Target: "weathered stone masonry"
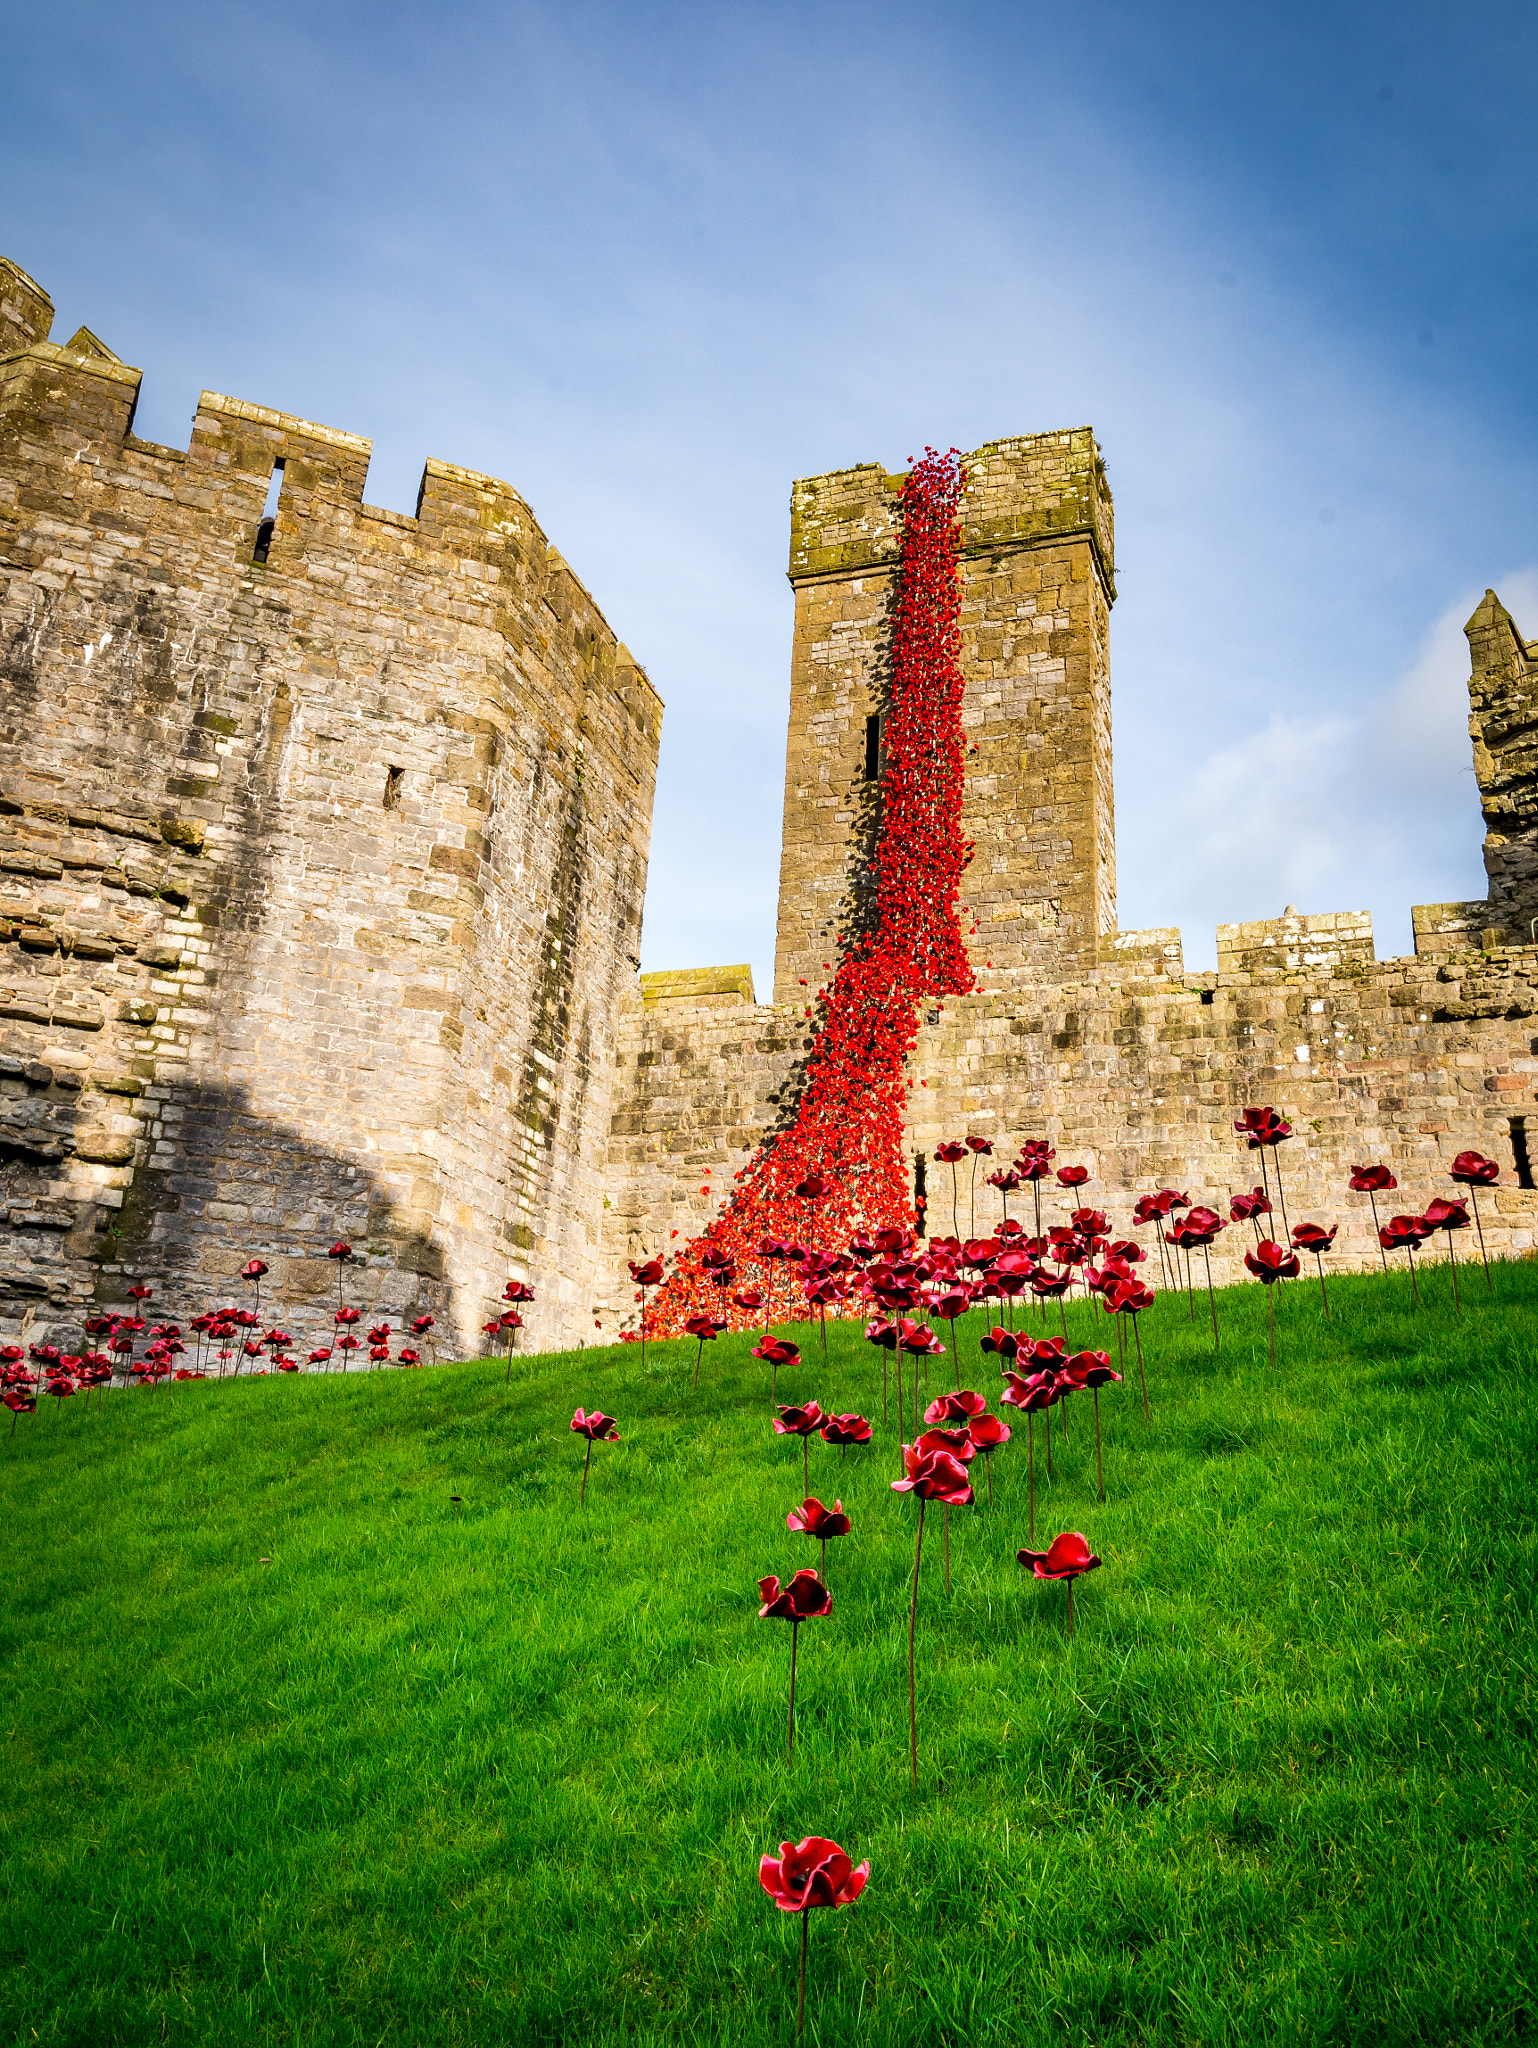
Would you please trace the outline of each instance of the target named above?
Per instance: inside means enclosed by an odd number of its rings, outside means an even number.
[[[661,703],[514,490],[491,478],[431,460],[411,518],[364,504],[367,440],[205,392],[186,452],[139,441],[131,429],[140,378],[83,328],[66,348],[51,344],[48,297],[12,265],[0,266],[0,1326],[65,1327],[90,1299],[120,1302],[140,1271],[172,1313],[239,1296],[236,1269],[252,1254],[272,1264],[269,1295],[300,1330],[323,1327],[334,1277],[324,1246],[345,1235],[369,1261],[349,1289],[371,1307],[430,1307],[464,1346],[513,1271],[534,1283],[533,1343],[572,1341],[601,1286],[602,1167],[612,1111],[614,1018],[635,977]],[[270,538],[258,530],[278,463],[282,485]]]
[[[1096,1175],[1088,1194],[1124,1231],[1137,1195],[1167,1184],[1213,1200],[1260,1177],[1230,1126],[1246,1104],[1277,1103],[1298,1132],[1282,1154],[1290,1218],[1342,1223],[1337,1253],[1355,1264],[1376,1258],[1367,1201],[1345,1191],[1350,1164],[1386,1160],[1403,1184],[1394,1207],[1424,1208],[1454,1151],[1472,1144],[1501,1162],[1505,1184],[1484,1207],[1491,1251],[1530,1250],[1538,1211],[1526,1131],[1538,1085],[1538,959],[1528,921],[1538,917],[1538,645],[1525,642],[1492,592],[1471,619],[1471,734],[1487,825],[1488,902],[1417,906],[1414,956],[1378,962],[1366,913],[1285,916],[1219,928],[1217,974],[1185,974],[1178,930],[1116,931],[1107,621],[1114,594],[1112,504],[1092,434],[1079,430],[994,443],[972,455],[962,534],[964,719],[970,745],[964,829],[977,845],[964,887],[978,992],[927,1008],[914,1065],[908,1140],[917,1155],[968,1129],[1012,1142],[1039,1133]],[[628,1013],[612,1148],[612,1256],[665,1248],[703,1226],[730,1178],[780,1114],[810,1040],[803,1010],[861,889],[880,786],[865,775],[885,687],[885,616],[901,480],[870,464],[793,487],[790,576],[797,599],[774,1006],[654,976]],[[950,1229],[949,1180],[930,1171],[930,1223]],[[1243,1232],[1222,1238],[1214,1272],[1239,1278]],[[987,1190],[978,1222],[999,1213]]]

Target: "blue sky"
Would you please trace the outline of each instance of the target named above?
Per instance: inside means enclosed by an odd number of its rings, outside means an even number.
[[[103,5],[6,8],[7,122],[0,138],[0,246],[53,294],[59,339],[84,320],[145,374],[138,431],[180,445],[204,385],[374,437],[369,499],[409,510],[429,453],[510,479],[667,700],[644,949],[648,968],[749,960],[769,990],[792,608],[783,572],[793,477],[1012,433],[1093,424],[1116,493],[1120,597],[1112,621],[1121,925],[1182,924],[1190,965],[1212,962],[1214,923],[1280,911],[1371,907],[1381,954],[1409,949],[1409,904],[1484,893],[1459,628],[1488,582],[1538,637],[1538,388],[1533,377],[1538,13],[1528,2],[1283,4],[609,5]]]

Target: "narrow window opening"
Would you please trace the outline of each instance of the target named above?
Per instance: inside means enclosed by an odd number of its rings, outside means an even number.
[[[396,766],[388,766],[387,770],[383,802],[385,810],[393,810],[399,807],[403,777],[403,770]]]
[[[1209,1006],[1213,1004],[1215,991],[1211,989],[1204,988],[1200,993],[1200,1000],[1203,1005]]]
[[[280,457],[274,465],[253,552],[253,560],[260,563],[267,561],[275,529],[277,509],[283,483],[285,463]]]
[[[865,765],[865,779],[872,782],[880,778],[881,761],[882,717],[878,714],[867,717],[866,722]]]
[[[915,1231],[922,1237],[925,1233],[925,1220],[927,1208],[926,1163],[923,1153],[915,1153],[914,1158],[914,1203],[916,1215]]]
[[[1532,1190],[1535,1185],[1529,1152],[1525,1116],[1515,1116],[1510,1119],[1510,1133],[1519,1187]]]

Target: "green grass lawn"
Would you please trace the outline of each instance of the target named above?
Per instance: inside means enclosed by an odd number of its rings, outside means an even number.
[[[1530,2042],[1538,2032],[1532,1888],[1536,1264],[1500,1267],[1492,1306],[1475,1271],[1455,1317],[1443,1268],[1425,1275],[1417,1314],[1402,1275],[1336,1280],[1327,1324],[1310,1284],[1283,1290],[1273,1372],[1259,1287],[1219,1295],[1224,1348],[1170,1296],[1144,1322],[1152,1423],[1128,1384],[1101,1395],[1108,1501],[1096,1505],[1091,1406],[1078,1398],[1050,1487],[1038,1467],[1038,1539],[1079,1528],[1106,1562],[1076,1589],[1077,1636],[1066,1638],[1062,1590],[1027,1579],[1024,1432],[994,1460],[995,1504],[952,1513],[952,1594],[942,1592],[939,1514],[929,1512],[918,1623],[921,1791],[908,1788],[906,1627],[917,1506],[892,1492],[898,1429],[881,1425],[880,1357],[852,1326],[799,1330],[806,1362],[781,1376],[781,1395],[873,1416],[869,1453],[812,1448],[812,1490],[851,1509],[855,1531],[828,1555],[834,1613],[800,1631],[796,1762],[784,1762],[789,1628],[756,1620],[758,1577],[817,1561],[783,1519],[801,1495],[801,1445],[770,1432],[767,1375],[740,1338],[708,1347],[697,1394],[689,1343],[530,1358],[404,1374],[175,1386],[52,1405],[0,1444],[5,1546],[2,2038],[22,2043],[779,2042],[793,2038],[797,1928],[760,1893],[757,1860],[785,1837],[828,1833],[873,1869],[862,1900],[812,1922],[807,2039],[831,2043]],[[595,1449],[586,1509],[578,1511],[577,1403],[615,1413],[623,1442]],[[962,1383],[998,1392],[973,1321],[961,1327]]]

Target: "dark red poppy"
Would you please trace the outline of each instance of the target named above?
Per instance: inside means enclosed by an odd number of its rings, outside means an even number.
[[[1327,1231],[1317,1224],[1305,1222],[1293,1228],[1291,1235],[1292,1244],[1297,1249],[1317,1255],[1321,1254],[1332,1246],[1338,1231],[1337,1225]]]
[[[822,1542],[851,1533],[851,1519],[842,1509],[841,1500],[836,1500],[831,1511],[816,1497],[808,1496],[799,1507],[792,1509],[786,1516],[786,1527],[794,1532],[806,1534]]]
[[[1297,1255],[1273,1240],[1263,1239],[1254,1250],[1245,1252],[1245,1264],[1254,1276],[1268,1286],[1279,1280],[1296,1278],[1301,1270]]]
[[[687,1334],[695,1336],[700,1341],[715,1341],[728,1327],[726,1319],[705,1314],[699,1314],[686,1320],[684,1327]]]
[[[340,1260],[347,1260],[351,1258],[353,1249],[349,1243],[339,1240],[329,1248],[327,1254],[328,1258]]]
[[[1449,1169],[1450,1178],[1471,1186],[1483,1186],[1495,1184],[1499,1179],[1499,1169],[1495,1162],[1472,1150],[1465,1150],[1456,1155]]]
[[[334,1321],[339,1325],[346,1327],[355,1324],[361,1320],[361,1310],[351,1307],[344,1307],[334,1313]]]
[[[627,1262],[633,1281],[642,1288],[653,1286],[661,1282],[664,1274],[664,1262],[662,1258],[656,1258],[645,1262]]]
[[[826,1419],[818,1405],[814,1402],[801,1405],[781,1406],[773,1422],[774,1433],[807,1436],[820,1431]]]
[[[424,1315],[413,1320],[410,1326],[414,1334],[420,1336],[435,1326],[435,1318],[430,1315]]]
[[[1031,1276],[1030,1287],[1036,1295],[1043,1298],[1061,1298],[1072,1284],[1073,1272],[1071,1265],[1054,1271],[1039,1267]]]
[[[962,1160],[967,1156],[967,1148],[964,1143],[953,1141],[945,1141],[937,1147],[933,1157],[938,1161],[953,1164]]]
[[[1089,1168],[1082,1166],[1067,1166],[1058,1170],[1056,1177],[1061,1185],[1071,1188],[1081,1186],[1093,1178]]]
[[[886,1349],[896,1349],[899,1340],[900,1332],[898,1324],[885,1317],[879,1315],[868,1322],[865,1329],[866,1341]]]
[[[993,1415],[985,1413],[973,1418],[967,1425],[967,1430],[975,1450],[987,1455],[1011,1440],[1010,1427]]]
[[[933,1428],[927,1429],[918,1436],[913,1447],[921,1456],[936,1452],[948,1453],[963,1465],[969,1464],[975,1454],[975,1447],[967,1429],[963,1427],[955,1429]]]
[[[1064,1532],[1056,1535],[1044,1553],[1021,1548],[1017,1555],[1020,1563],[1031,1570],[1037,1579],[1073,1579],[1101,1567],[1102,1559],[1091,1552],[1085,1538],[1079,1532]]]
[[[751,1287],[738,1290],[732,1296],[732,1302],[746,1313],[755,1314],[764,1307],[765,1297],[760,1289]]]
[[[968,1149],[974,1153],[982,1155],[991,1155],[994,1149],[993,1141],[981,1136],[969,1134],[965,1141]]]
[[[980,1341],[981,1350],[1011,1359],[1015,1357],[1019,1340],[1013,1332],[1000,1327],[993,1327]]]
[[[946,1348],[934,1330],[926,1324],[902,1318],[897,1340],[897,1347],[911,1356],[941,1356],[946,1354]]]
[[[1000,1398],[1004,1405],[1013,1405],[1027,1414],[1043,1413],[1062,1397],[1066,1389],[1055,1372],[1044,1370],[1027,1376],[1014,1371],[1006,1372],[1006,1384]]]
[[[1467,1205],[1464,1201],[1437,1197],[1427,1205],[1423,1220],[1434,1229],[1454,1230],[1469,1227],[1471,1219]]]
[[[937,1397],[925,1410],[923,1419],[927,1424],[936,1425],[952,1424],[965,1428],[972,1419],[985,1413],[987,1406],[986,1397],[972,1390],[960,1390]]]
[[[323,1348],[312,1351],[308,1356],[307,1362],[311,1364],[323,1364],[329,1361],[333,1354],[331,1348]]]
[[[862,1415],[852,1413],[842,1415],[828,1416],[823,1423],[821,1433],[825,1441],[832,1445],[843,1447],[870,1443],[872,1434],[871,1425]]]
[[[147,1284],[138,1284],[128,1288],[127,1292],[134,1300],[142,1302],[151,1298],[153,1294],[153,1287]]]
[[[933,1313],[948,1321],[955,1321],[971,1307],[974,1298],[972,1290],[963,1283],[958,1283],[936,1290],[930,1295],[930,1307]]]
[[[1263,1187],[1256,1187],[1246,1194],[1237,1194],[1231,1197],[1230,1208],[1233,1221],[1252,1220],[1261,1215],[1271,1214],[1272,1205]]]
[[[1247,1138],[1251,1150],[1268,1145],[1274,1146],[1291,1137],[1293,1128],[1271,1106],[1246,1108],[1241,1119],[1234,1122],[1234,1130]]]
[[[902,1449],[905,1471],[905,1477],[891,1483],[891,1490],[914,1493],[923,1501],[938,1500],[947,1505],[970,1505],[974,1499],[973,1491],[963,1462],[947,1449],[920,1450],[917,1446],[904,1445]]]
[[[373,1345],[368,1352],[371,1362],[377,1365],[389,1362],[389,1345]]]
[[[781,1842],[779,1859],[762,1856],[759,1871],[761,1885],[778,1909],[787,1913],[805,1913],[811,1909],[845,1906],[858,1898],[868,1882],[870,1867],[868,1859],[855,1869],[839,1844],[826,1838],[808,1837],[797,1843]]]
[[[260,1259],[252,1258],[241,1270],[240,1277],[253,1280],[258,1279],[269,1271],[268,1265]]]
[[[1372,1193],[1396,1190],[1398,1186],[1398,1181],[1386,1166],[1370,1165],[1352,1165],[1349,1184],[1351,1190]]]
[[[834,1182],[815,1170],[806,1174],[802,1180],[795,1184],[794,1195],[805,1201],[815,1202],[823,1200],[835,1192]]]
[[[533,1289],[523,1282],[511,1278],[505,1285],[502,1298],[509,1303],[520,1304],[530,1304],[536,1299]]]
[[[767,1576],[759,1581],[760,1604],[759,1619],[780,1618],[798,1623],[806,1619],[824,1617],[831,1611],[831,1595],[813,1570],[806,1568],[796,1572],[783,1586],[777,1576]]]
[[[1084,1350],[1074,1354],[1065,1361],[1062,1369],[1076,1386],[1091,1389],[1111,1383],[1119,1383],[1122,1376],[1111,1368],[1108,1354],[1100,1351]]]
[[[1412,1251],[1427,1240],[1434,1232],[1435,1226],[1428,1225],[1423,1217],[1401,1215],[1393,1217],[1379,1230],[1380,1241],[1386,1249],[1404,1249]]]
[[[614,1419],[600,1411],[585,1412],[580,1406],[575,1412],[570,1424],[571,1431],[583,1435],[592,1441],[618,1441],[617,1427]]]

